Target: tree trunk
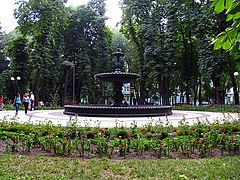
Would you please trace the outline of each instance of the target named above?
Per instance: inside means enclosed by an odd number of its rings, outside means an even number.
[[[170,95],[169,84],[169,80],[164,77],[163,77],[159,83],[160,87],[160,94],[162,98],[162,105],[170,105],[169,99]]]
[[[215,90],[215,102],[213,103],[218,104],[222,104],[221,99],[222,101],[221,94],[221,90],[219,90],[221,86],[220,85],[220,77],[213,77],[212,80],[213,80],[213,84],[215,89],[214,92]]]
[[[63,107],[66,99],[67,89],[68,83],[69,71],[68,70],[64,70],[64,77],[63,92],[62,101],[62,105]]]
[[[145,77],[142,77],[140,81],[140,100],[139,104],[142,105],[146,104],[145,103],[145,97],[146,99],[145,94]]]
[[[40,79],[41,71],[40,64],[37,69],[36,75],[36,79],[35,92],[35,105],[38,106],[39,99],[40,85]]]
[[[199,80],[199,105],[202,105],[202,82],[200,77]]]

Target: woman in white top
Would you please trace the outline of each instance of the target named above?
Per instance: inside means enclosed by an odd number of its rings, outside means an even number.
[[[25,114],[27,114],[28,107],[29,103],[29,97],[27,93],[25,93],[22,100],[22,104],[24,105],[25,110]]]

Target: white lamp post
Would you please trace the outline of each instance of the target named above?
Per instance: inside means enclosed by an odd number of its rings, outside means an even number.
[[[20,76],[16,76],[18,77],[16,78],[18,81],[22,79],[21,78]]]
[[[238,80],[239,74],[238,72],[234,72],[234,76],[236,80],[237,88],[237,92],[238,98],[237,96],[238,100],[238,103],[236,104],[239,104],[239,84]]]
[[[239,73],[238,72],[234,72],[234,76],[236,79],[237,87],[237,91],[239,95],[239,86],[238,79]]]
[[[11,82],[12,80],[15,86],[15,87],[14,90],[15,88],[15,93],[16,95],[17,85],[17,81],[20,81],[21,79],[21,77],[19,76],[17,76],[16,79],[13,77],[9,78],[11,79]]]
[[[234,76],[237,78],[239,75],[239,73],[238,72],[234,72]]]

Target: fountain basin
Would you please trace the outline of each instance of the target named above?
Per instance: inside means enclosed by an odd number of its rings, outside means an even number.
[[[135,82],[137,78],[140,78],[140,75],[133,73],[129,73],[117,71],[113,72],[107,73],[101,73],[94,76],[98,79],[100,79],[98,80],[102,82],[113,83],[128,83]]]
[[[172,113],[172,106],[152,106],[148,105],[140,106],[142,105],[137,106],[119,107],[113,107],[105,105],[65,105],[64,107],[65,111],[63,113],[67,115],[74,115],[92,117],[149,117],[160,116],[171,115]]]

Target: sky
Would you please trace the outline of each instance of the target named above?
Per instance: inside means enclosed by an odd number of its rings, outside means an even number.
[[[16,0],[0,0],[0,19],[2,30],[3,31],[4,31],[7,33],[14,29],[17,25],[17,21],[13,16],[13,9],[16,8],[15,1]],[[109,18],[106,23],[107,23],[107,25],[111,27],[115,27],[118,21],[119,22],[121,19],[121,11],[118,4],[119,0],[106,0],[107,9],[106,16]],[[67,6],[71,6],[69,5],[75,6],[83,4],[85,4],[90,0],[68,0]]]

